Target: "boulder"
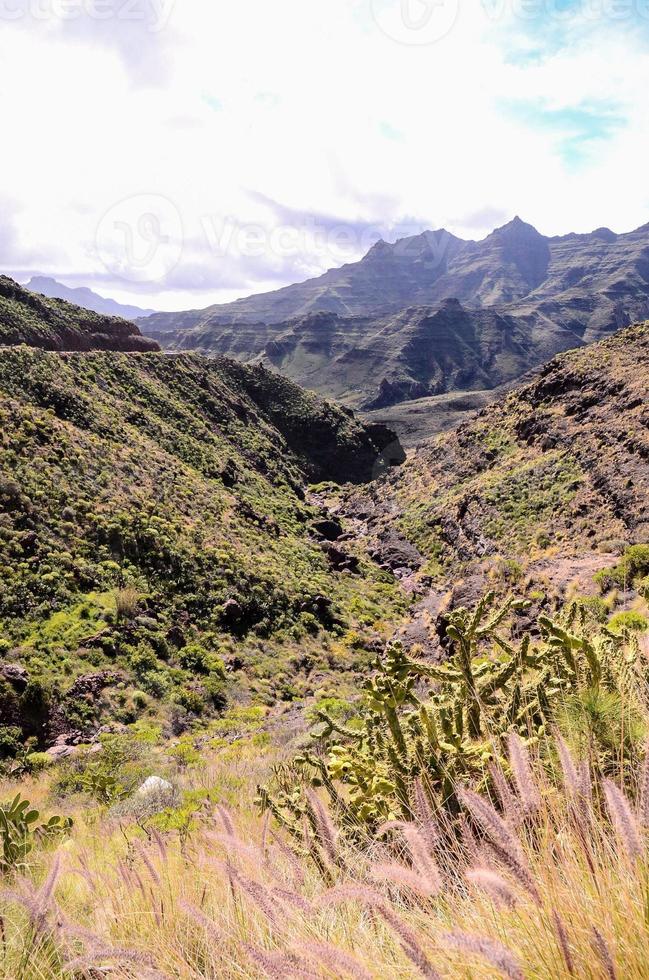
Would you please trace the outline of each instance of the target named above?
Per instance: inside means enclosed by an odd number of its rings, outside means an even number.
[[[343,529],[340,523],[332,519],[321,519],[316,521],[312,524],[312,528],[316,535],[329,542],[333,542],[339,539],[343,533]]]
[[[356,556],[348,554],[331,544],[323,544],[323,550],[333,570],[339,572],[343,572],[356,573],[359,568],[359,560]]]
[[[152,775],[147,778],[140,786],[137,791],[138,795],[145,796],[154,793],[160,794],[163,793],[173,793],[173,785],[159,776]]]
[[[230,598],[224,603],[222,611],[222,620],[226,625],[233,626],[240,624],[243,616],[243,610],[240,604],[237,600]]]
[[[18,692],[21,693],[25,690],[29,681],[29,675],[27,669],[17,664],[5,663],[0,665],[0,676]]]

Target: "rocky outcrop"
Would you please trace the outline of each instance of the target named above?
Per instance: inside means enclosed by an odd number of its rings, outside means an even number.
[[[563,354],[552,360],[528,383],[410,457],[405,466],[391,477],[349,497],[340,515],[363,519],[368,531],[370,555],[389,569],[401,562],[410,569],[437,570],[437,580],[451,582],[460,570],[462,580],[479,581],[485,589],[490,581],[510,583],[529,570],[554,584],[584,575],[578,570],[601,568],[602,554],[626,544],[649,543],[649,322],[629,328],[589,348]]]
[[[50,299],[29,291],[8,277],[0,276],[0,346],[14,346],[22,344],[51,351],[80,351],[99,350],[129,352],[141,352],[156,351],[160,349],[157,342],[143,336],[135,324],[117,317],[98,314],[57,299]]]

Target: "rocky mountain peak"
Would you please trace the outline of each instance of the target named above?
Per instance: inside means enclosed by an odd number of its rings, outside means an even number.
[[[511,221],[493,231],[486,241],[494,241],[516,243],[521,243],[531,241],[546,241],[545,237],[541,235],[534,226],[522,220],[519,216],[515,216]]]
[[[457,298],[447,297],[441,303],[439,307],[439,312],[451,312],[455,313],[460,312],[464,312],[464,308]]]

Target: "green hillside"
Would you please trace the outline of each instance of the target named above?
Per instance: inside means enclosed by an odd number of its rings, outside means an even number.
[[[58,299],[53,299],[31,292],[6,276],[0,276],[0,346],[11,346],[23,343],[48,350],[82,351],[87,350],[154,351],[160,349],[156,342],[142,336],[140,330],[133,324],[118,317],[98,314]]]
[[[186,718],[219,709],[231,688],[256,691],[263,700],[288,699],[318,687],[331,669],[349,670],[364,659],[362,633],[376,636],[375,623],[397,614],[403,603],[390,579],[375,567],[350,557],[329,554],[311,525],[324,515],[306,493],[306,482],[327,479],[365,480],[395,455],[389,430],[362,427],[353,417],[261,369],[246,368],[223,359],[111,353],[56,354],[21,347],[0,352],[0,631],[4,678],[0,724],[21,727],[44,744],[69,727],[87,730],[104,718],[127,722],[151,713]],[[354,644],[344,641],[353,629]]]
[[[370,528],[370,547],[379,555],[401,547],[403,559],[420,578],[424,589],[455,589],[456,600],[475,600],[486,587],[495,584],[502,590],[525,585],[538,597],[593,585],[592,576],[626,545],[649,543],[649,322],[628,328],[597,344],[556,357],[529,382],[411,455],[407,464],[381,485],[348,496],[341,508],[348,514],[362,513]]]

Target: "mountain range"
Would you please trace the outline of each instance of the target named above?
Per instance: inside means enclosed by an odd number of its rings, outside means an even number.
[[[649,315],[649,225],[619,236],[605,227],[590,233],[548,238],[518,217],[479,242],[462,240],[444,230],[427,232],[390,244],[378,241],[361,261],[329,271],[317,279],[199,311],[156,314],[139,323],[166,348],[226,354],[244,361],[259,361],[306,386],[355,407],[373,410],[458,391],[487,391],[517,379],[558,352],[588,344]]]
[[[85,287],[71,288],[53,278],[44,276],[35,276],[26,284],[26,288],[31,291],[52,298],[61,299],[80,307],[105,315],[118,316],[128,320],[132,320],[139,317],[145,317],[155,311],[131,305],[123,304],[109,298],[104,297]]]

